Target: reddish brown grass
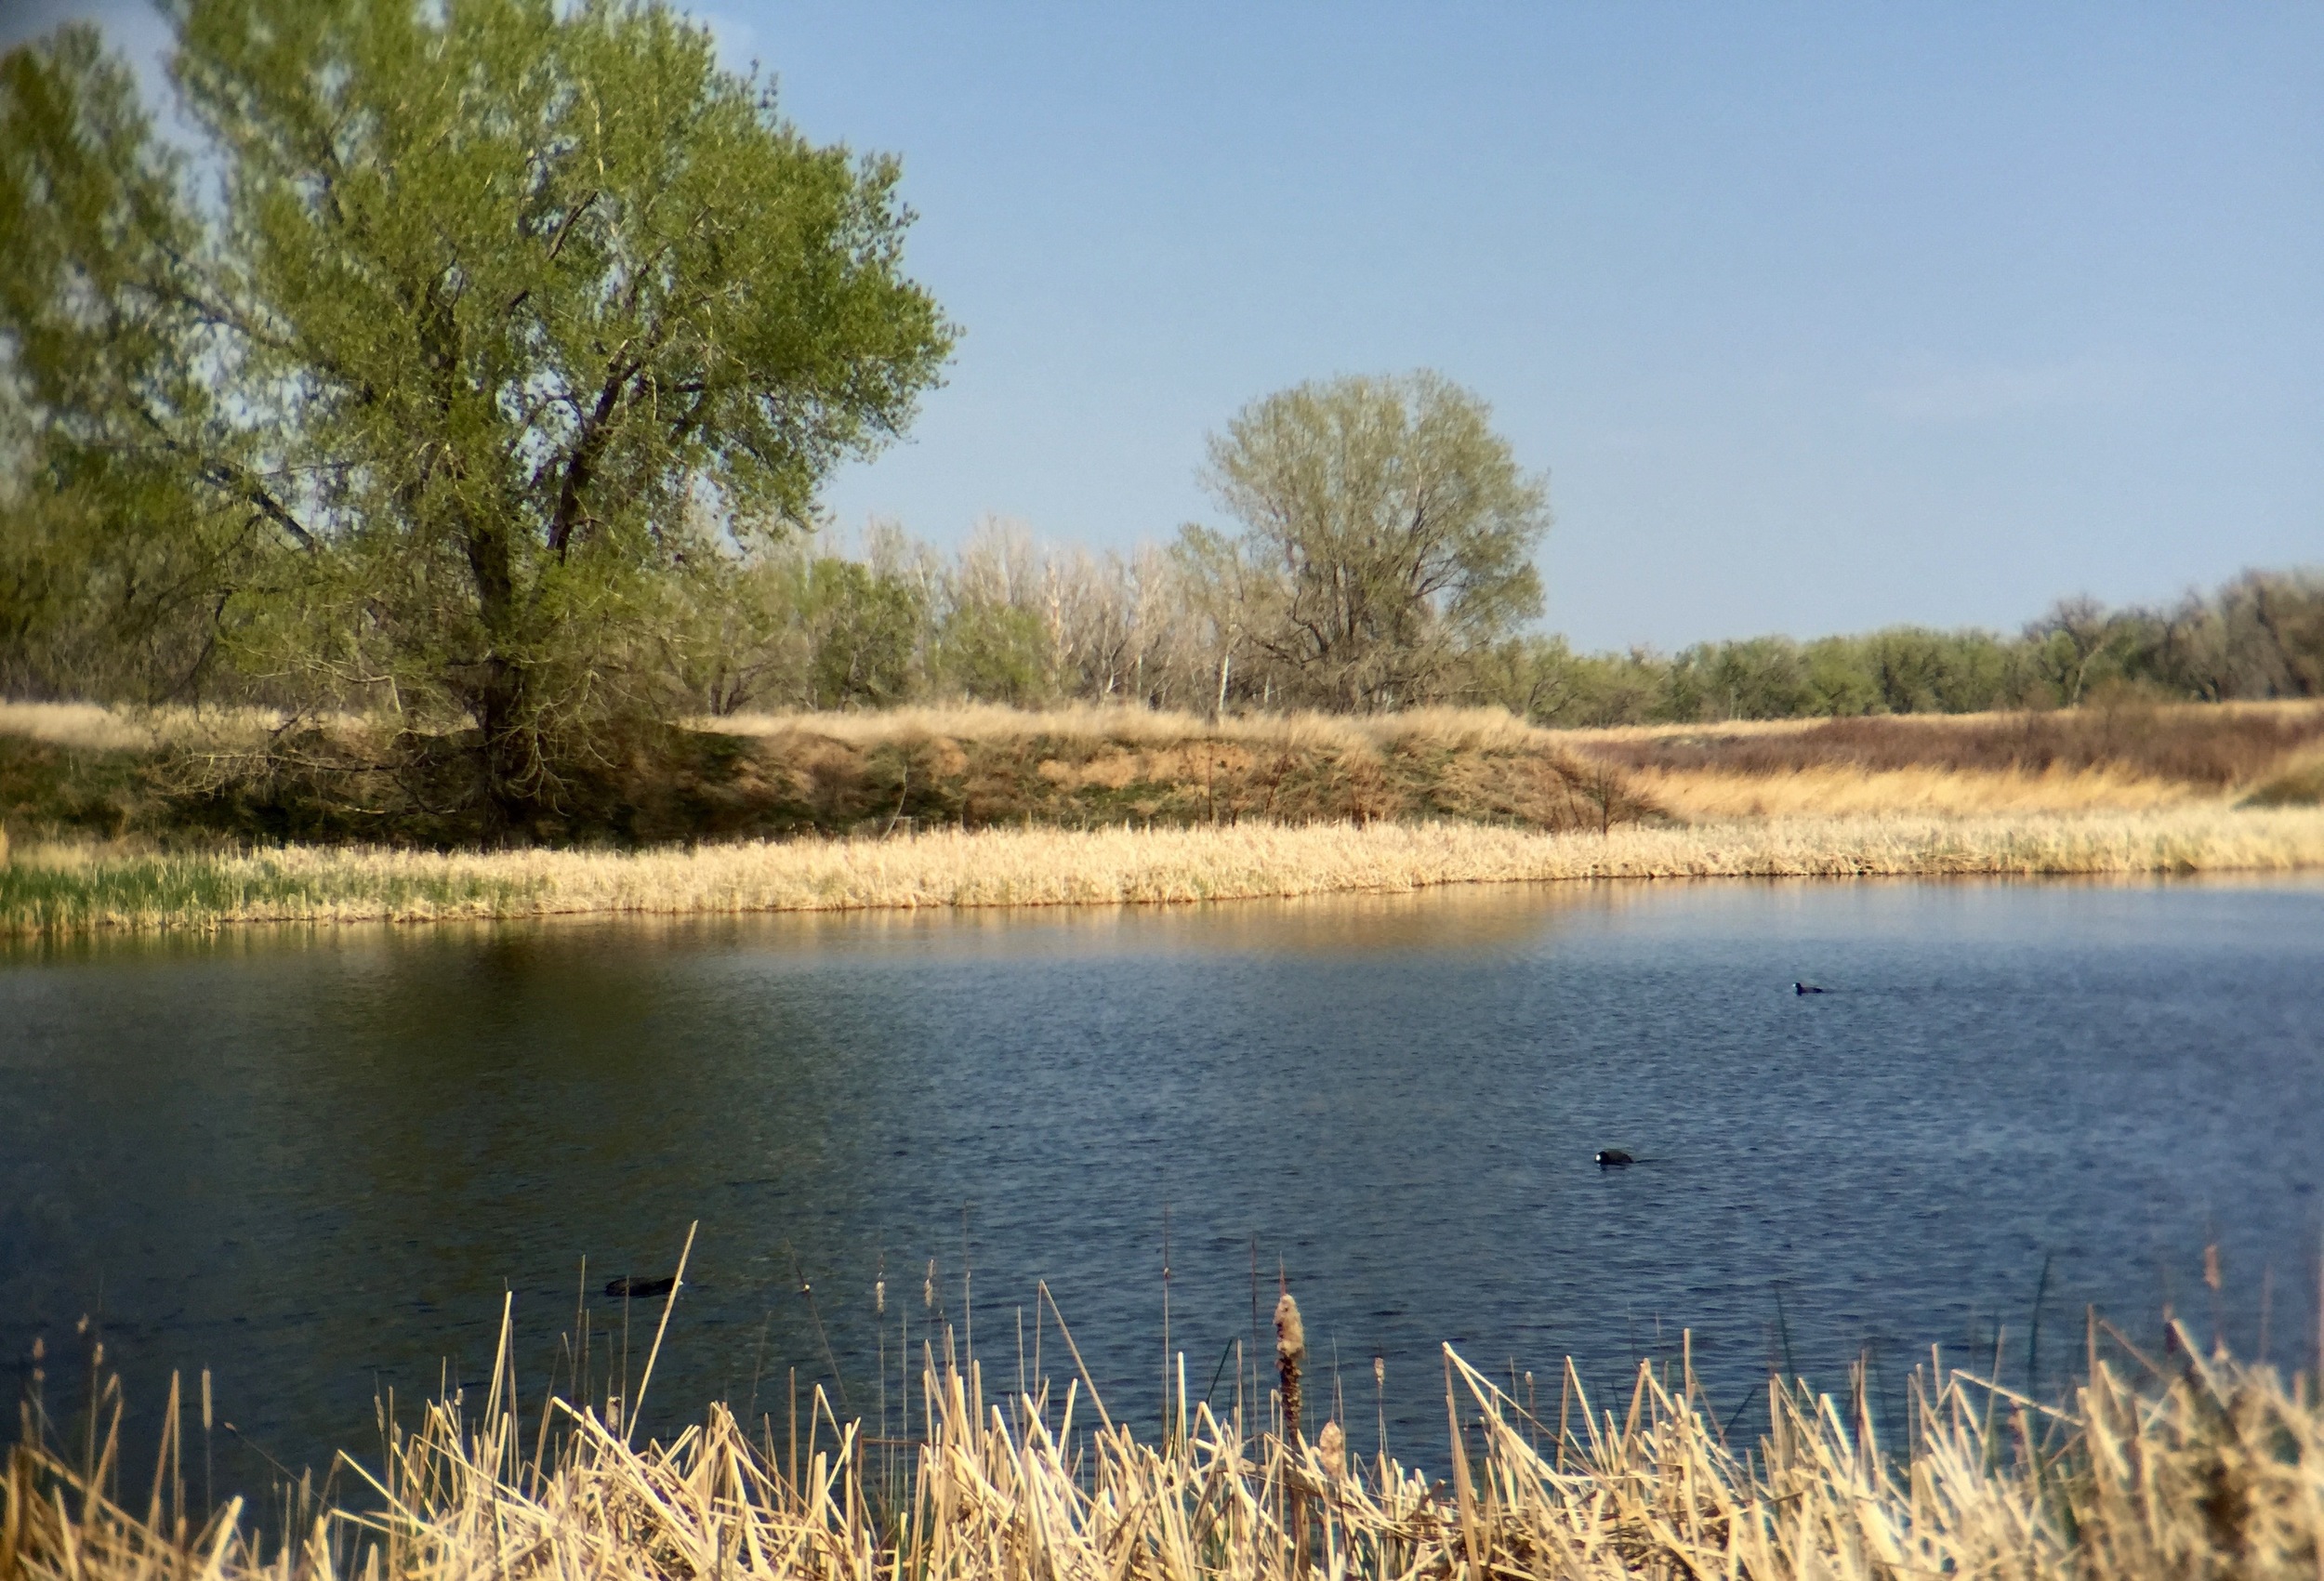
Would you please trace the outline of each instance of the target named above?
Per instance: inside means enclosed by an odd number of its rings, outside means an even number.
[[[2303,749],[2324,742],[2324,703],[2265,705],[2139,705],[2040,712],[1953,716],[1900,716],[1568,732],[1575,749],[1628,771],[1762,778],[1838,768],[1871,774],[1922,768],[1973,774],[2054,775],[2101,771],[2221,792],[2260,782]]]

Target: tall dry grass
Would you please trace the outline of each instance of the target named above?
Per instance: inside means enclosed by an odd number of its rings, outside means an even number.
[[[1164,746],[1209,739],[1290,749],[1388,750],[1409,744],[1451,750],[1487,748],[1514,749],[1551,744],[1560,734],[1526,724],[1502,708],[1433,707],[1386,715],[1358,716],[1294,711],[1208,718],[1183,711],[1087,704],[1034,711],[990,704],[967,703],[876,711],[737,715],[693,721],[697,728],[749,736],[817,734],[864,746],[931,737],[965,741],[1083,740]]]
[[[2285,702],[2206,705],[2121,704],[2047,712],[1949,716],[1907,716],[1625,728],[1563,732],[1571,750],[1622,770],[1637,791],[1677,817],[1695,819],[1885,811],[1961,816],[2033,811],[2140,810],[2206,799],[2230,799],[2280,784],[2263,798],[2283,802],[2317,799],[2292,770],[2324,745],[2324,703]]]
[[[277,711],[247,708],[197,710],[184,707],[133,708],[88,704],[11,701],[0,699],[0,733],[83,751],[138,752],[178,746],[250,745],[282,724],[285,717]]]
[[[1412,890],[1439,885],[1627,878],[2030,876],[2291,870],[2324,866],[2324,808],[2233,810],[2210,803],[2134,813],[2076,816],[1796,818],[1554,835],[1476,824],[1244,825],[1179,829],[943,831],[891,838],[759,842],[626,853],[558,850],[449,854],[309,847],[219,853],[116,852],[87,846],[22,850],[0,873],[0,934],[55,934],[103,929],[153,930],[262,922],[334,922],[535,917],[574,914],[678,914],[1149,903]]]
[[[500,1367],[476,1417],[439,1402],[412,1432],[389,1424],[380,1461],[343,1464],[359,1495],[333,1508],[292,1507],[287,1538],[269,1547],[231,1505],[206,1518],[188,1507],[183,1435],[168,1435],[150,1479],[118,1465],[118,1418],[79,1464],[43,1442],[33,1420],[8,1462],[0,1522],[0,1581],[1908,1581],[1923,1575],[2038,1581],[2313,1581],[2324,1550],[2324,1420],[2314,1380],[2196,1354],[2183,1331],[2168,1365],[2101,1350],[2094,1322],[2086,1381],[2053,1407],[1932,1364],[1915,1376],[1906,1442],[1884,1444],[1861,1377],[1847,1403],[1771,1378],[1764,1436],[1731,1443],[1687,1367],[1640,1366],[1628,1399],[1603,1409],[1569,1365],[1555,1416],[1533,1412],[1445,1348],[1446,1429],[1435,1479],[1380,1451],[1351,1455],[1338,1421],[1306,1439],[1274,1410],[1192,1410],[1161,1443],[1143,1441],[1081,1387],[987,1400],[979,1367],[930,1366],[921,1377],[921,1437],[886,1485],[863,1423],[840,1424],[818,1393],[801,1446],[795,1418],[785,1447],[769,1420],[756,1433],[721,1407],[671,1443],[635,1444],[614,1413],[561,1398],[522,1418]]]
[[[2117,767],[2026,771],[1959,770],[1936,766],[1888,769],[1826,764],[1760,773],[1650,768],[1627,771],[1631,791],[1674,818],[1692,823],[1754,818],[1810,818],[1893,814],[1949,818],[2113,812],[2148,812],[2224,799],[2206,787],[2130,772]]]

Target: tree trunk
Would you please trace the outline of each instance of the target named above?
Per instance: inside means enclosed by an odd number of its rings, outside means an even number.
[[[540,786],[540,746],[527,672],[508,655],[516,634],[516,600],[509,547],[500,529],[470,523],[465,535],[487,647],[475,683],[469,689],[469,707],[479,731],[477,758],[489,836],[496,841],[508,841],[536,808]]]

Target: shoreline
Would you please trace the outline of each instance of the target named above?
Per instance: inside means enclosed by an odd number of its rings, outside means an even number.
[[[2144,811],[1956,818],[1896,814],[1742,820],[1569,835],[1456,823],[1255,824],[1173,829],[934,831],[884,839],[808,839],[618,852],[556,850],[440,853],[324,847],[152,855],[70,847],[26,850],[0,871],[0,937],[211,930],[245,925],[512,920],[566,916],[665,916],[1146,904],[1412,891],[1456,885],[1612,879],[2026,876],[2296,871],[2324,867],[2324,808],[2233,809],[2215,803]]]

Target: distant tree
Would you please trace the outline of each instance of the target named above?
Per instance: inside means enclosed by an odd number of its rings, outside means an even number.
[[[949,612],[935,636],[936,669],[942,685],[971,700],[1035,707],[1050,700],[1052,643],[1039,617],[1032,612],[1004,604],[972,602],[958,606]]]
[[[1063,577],[1021,523],[988,518],[978,525],[948,573],[939,577],[944,605],[932,635],[931,681],[943,690],[975,700],[1034,707],[1052,699],[1063,624]]]
[[[690,577],[669,633],[664,662],[689,707],[717,717],[748,710],[797,708],[808,705],[808,675],[814,656],[803,609],[809,563],[796,540],[764,547],[742,558],[714,557]]]
[[[1739,719],[1787,718],[1818,711],[1808,670],[1798,645],[1787,638],[1767,637],[1695,646],[1683,652],[1672,661],[1670,685],[1672,718]]]
[[[1521,470],[1481,399],[1431,372],[1397,377],[1345,377],[1304,384],[1246,406],[1210,443],[1205,482],[1245,528],[1239,545],[1195,533],[1181,540],[1187,565],[1244,578],[1224,618],[1233,645],[1245,642],[1280,675],[1290,700],[1363,711],[1422,702],[1446,687],[1454,655],[1496,641],[1541,612],[1541,586],[1530,557],[1550,523],[1545,480]]]
[[[2324,572],[2285,573],[2249,572],[2222,590],[2218,601],[2235,650],[2238,693],[2246,696],[2324,696]]]
[[[2092,681],[2106,673],[2103,663],[2119,634],[2102,605],[2087,596],[2058,599],[2043,616],[2027,626],[2026,633],[2037,668],[2055,690],[2059,703],[2066,706],[2077,706]]]
[[[165,536],[172,568],[208,569],[219,631],[253,666],[304,682],[314,694],[384,693],[427,728],[470,731],[482,801],[510,825],[555,796],[561,768],[657,674],[650,661],[693,562],[804,520],[829,468],[901,430],[955,335],[927,294],[901,273],[897,165],[809,143],[775,114],[770,92],[717,66],[711,36],[654,0],[177,0],[172,75],[204,145],[192,163],[156,138],[125,68],[72,26],[0,61],[0,360],[33,429],[35,485],[91,517]],[[218,176],[216,201],[195,198],[196,174]]]
[[[1810,702],[1806,712],[1831,717],[1851,717],[1879,711],[1882,702],[1879,685],[1868,663],[1863,639],[1834,636],[1811,641],[1802,649],[1805,685]]]
[[[812,650],[809,705],[818,708],[878,707],[904,702],[917,684],[916,664],[926,617],[924,597],[909,582],[852,560],[823,556],[809,564],[799,602]]]

